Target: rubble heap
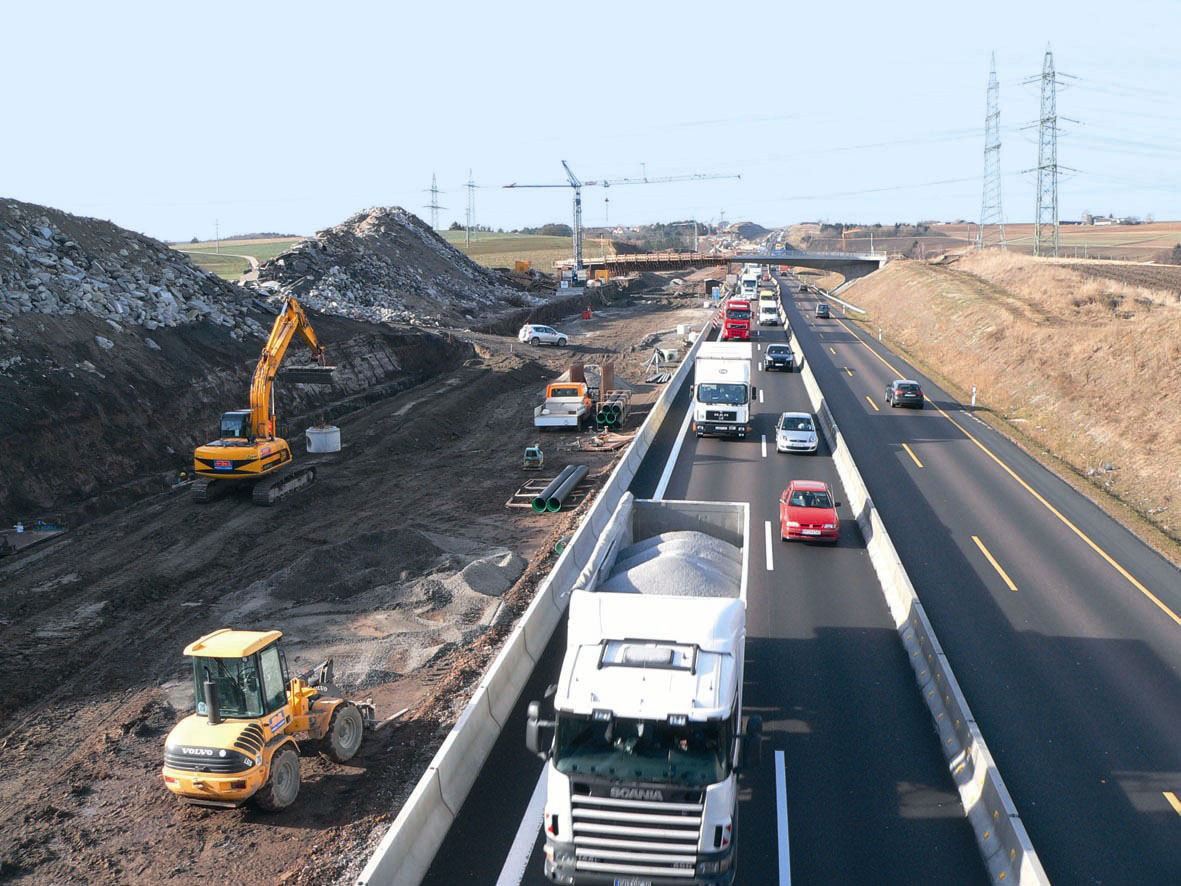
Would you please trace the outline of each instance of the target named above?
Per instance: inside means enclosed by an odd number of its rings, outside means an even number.
[[[260,266],[259,284],[274,293],[295,295],[302,303],[314,309],[368,321],[465,326],[475,318],[487,319],[510,310],[544,302],[544,298],[522,291],[521,282],[477,264],[447,242],[415,215],[399,207],[378,207],[359,212],[341,224],[317,233],[314,238],[296,244],[293,248]]]
[[[235,338],[263,332],[255,321],[245,316],[246,304],[242,290],[194,266],[187,257],[156,240],[101,220],[72,215],[63,211],[9,199],[0,201],[0,323],[26,312],[56,315],[89,314],[108,321],[117,329],[126,324],[154,329],[205,320],[229,328]]]

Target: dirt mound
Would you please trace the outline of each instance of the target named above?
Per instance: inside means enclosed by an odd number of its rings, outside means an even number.
[[[544,298],[518,289],[511,277],[480,266],[445,241],[416,215],[398,207],[367,209],[260,265],[259,283],[270,292],[296,295],[303,303],[319,310],[371,321],[398,321],[423,325],[468,327],[477,321],[485,323],[508,311],[544,302]]]
[[[48,207],[2,199],[0,203],[0,322],[30,312],[61,316],[82,313],[106,320],[117,333],[128,326],[142,326],[150,330],[206,320],[229,329],[234,337],[261,331],[246,315],[246,304],[241,290],[191,264],[187,257],[158,241],[101,220],[77,216]],[[13,331],[4,328],[0,334],[11,340]]]
[[[764,236],[769,233],[769,229],[752,222],[747,221],[732,223],[725,228],[726,231],[736,234],[744,240],[752,240]]]

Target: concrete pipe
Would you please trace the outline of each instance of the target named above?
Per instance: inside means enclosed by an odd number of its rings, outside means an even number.
[[[561,509],[563,501],[566,497],[588,473],[589,469],[587,465],[578,465],[573,471],[554,492],[547,500],[546,507],[550,512],[557,512]]]
[[[576,469],[576,465],[568,465],[547,485],[543,491],[533,498],[532,503],[533,510],[540,513],[547,511],[547,504],[549,500],[564,482]]]

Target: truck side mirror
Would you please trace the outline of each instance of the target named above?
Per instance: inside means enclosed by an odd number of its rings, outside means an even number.
[[[742,752],[742,768],[746,769],[757,767],[761,761],[761,738],[763,727],[762,717],[758,715],[751,715],[748,719],[746,732],[743,737]]]
[[[555,721],[547,721],[540,719],[540,701],[531,701],[528,706],[527,711],[526,732],[525,743],[528,750],[543,760],[548,759],[553,740],[553,735],[543,736],[543,730],[552,730],[555,725]]]
[[[757,396],[757,387],[753,385],[751,387],[751,391],[752,399]]]

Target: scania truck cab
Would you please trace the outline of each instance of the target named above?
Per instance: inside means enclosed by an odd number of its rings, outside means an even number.
[[[546,761],[545,874],[552,882],[567,884],[733,884],[738,803],[738,772],[757,761],[761,719],[752,716],[743,730],[742,707],[748,507],[745,503],[639,501],[625,495],[571,595],[567,647],[554,699],[554,720],[541,720],[540,701],[529,705],[526,745]]]

